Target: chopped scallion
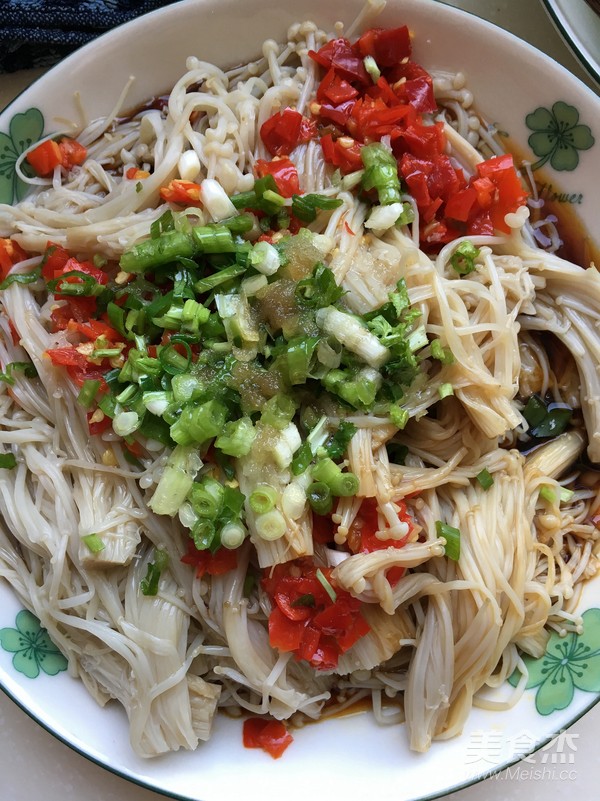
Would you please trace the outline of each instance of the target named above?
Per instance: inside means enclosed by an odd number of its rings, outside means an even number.
[[[224,488],[222,484],[216,480],[210,477],[205,477],[201,482],[195,483],[192,487],[188,497],[193,509],[199,517],[215,521],[220,514],[223,507],[224,497]]]
[[[193,445],[175,447],[168,460],[152,498],[149,503],[152,510],[157,514],[163,514],[175,516],[192,488],[195,477],[202,464],[197,452],[197,448]]]
[[[94,554],[101,552],[105,548],[105,544],[99,536],[99,535],[95,533],[90,534],[86,535],[81,538],[83,542],[90,551]]]
[[[574,491],[563,487],[561,486],[559,496],[561,503],[568,503],[572,499],[574,495]]]
[[[57,278],[47,282],[47,287],[49,291],[66,296],[95,297],[101,295],[104,291],[104,286],[98,282],[95,278],[86,273],[76,270],[72,270],[62,274]]]
[[[41,266],[38,266],[28,273],[12,273],[5,278],[0,284],[0,291],[6,289],[14,283],[26,285],[33,283],[40,279],[41,275]]]
[[[26,378],[34,378],[38,376],[35,366],[30,362],[25,362],[15,361],[7,364],[5,372],[0,372],[0,381],[8,384],[12,386],[16,383],[13,374],[14,371],[21,371]]]
[[[332,438],[326,442],[324,447],[327,456],[333,460],[340,459],[346,451],[350,442],[358,428],[352,423],[341,420],[339,425]]]
[[[299,219],[307,223],[311,223],[316,219],[318,210],[325,210],[330,211],[342,205],[343,201],[337,198],[333,198],[318,194],[308,194],[303,196],[297,195],[293,195],[292,200],[292,213]]]
[[[227,422],[222,431],[217,437],[213,445],[225,454],[235,458],[239,458],[246,455],[250,452],[253,442],[256,436],[256,430],[250,417],[242,417],[237,420]]]
[[[544,419],[547,413],[547,408],[545,403],[539,395],[534,395],[530,396],[522,412],[523,416],[528,423],[531,429],[539,425]]]
[[[225,226],[234,234],[242,234],[251,231],[255,222],[255,218],[250,214],[246,213],[227,218],[220,221],[220,224]]]
[[[548,502],[549,503],[556,503],[556,494],[554,490],[550,486],[546,485],[541,485],[539,492],[539,497]]]
[[[321,481],[315,481],[308,487],[306,495],[310,505],[314,512],[319,515],[325,515],[331,512],[333,505],[333,500],[331,491],[328,485]]]
[[[359,486],[359,479],[353,472],[342,472],[340,466],[334,463],[332,459],[326,457],[318,462],[312,469],[312,478],[317,482],[322,482],[327,485],[330,490],[331,494],[335,496],[348,497],[355,495]]]
[[[184,406],[179,416],[171,426],[170,435],[176,443],[183,445],[189,445],[193,443],[201,444],[221,433],[225,424],[227,415],[226,407],[218,401],[214,399],[201,404],[189,403]]]
[[[94,402],[100,387],[101,383],[99,379],[86,379],[83,383],[77,399],[79,403],[87,409],[91,408]]]
[[[236,264],[225,268],[201,279],[196,282],[194,286],[197,293],[202,294],[211,291],[216,287],[229,281],[246,272],[246,266]]]
[[[457,274],[461,276],[467,275],[476,269],[475,259],[479,256],[480,250],[469,240],[463,240],[455,249],[450,259],[450,264]]]
[[[13,453],[4,453],[0,455],[0,469],[13,469],[17,466],[16,458]]]
[[[285,205],[285,198],[277,192],[267,189],[263,194],[263,200],[277,207],[281,207]]]
[[[113,420],[113,429],[116,434],[122,437],[128,436],[138,429],[141,421],[137,413],[134,411],[123,411],[116,414]]]
[[[217,536],[217,531],[214,522],[207,518],[201,518],[196,523],[191,531],[191,535],[196,549],[200,551],[207,550],[213,550],[215,545],[220,541]]]
[[[142,394],[142,402],[145,408],[154,416],[161,417],[173,401],[173,397],[172,393],[161,391],[149,391]]]
[[[287,528],[285,519],[280,511],[275,508],[264,514],[259,515],[255,521],[256,532],[261,539],[268,541],[274,541],[279,539],[284,536]]]
[[[236,251],[236,246],[230,229],[223,225],[216,224],[208,226],[197,226],[192,229],[192,234],[193,240],[198,250],[204,253],[214,254],[231,253]]]
[[[487,469],[488,468],[484,468],[477,474],[476,479],[480,485],[484,490],[488,490],[494,483],[493,477]]]
[[[138,243],[122,255],[119,264],[122,271],[130,273],[144,273],[182,258],[192,258],[198,250],[192,235],[173,230],[169,230],[162,233],[156,238],[148,239]]]
[[[400,202],[401,198],[400,191],[400,183],[398,175],[398,166],[395,158],[391,151],[378,141],[361,147],[360,154],[365,169],[362,179],[362,185],[366,192],[374,188],[377,192],[379,202],[382,206]]]
[[[311,370],[311,367],[315,351],[320,341],[320,337],[302,337],[291,340],[288,344],[287,353],[287,367],[289,380],[292,385],[305,384]]]
[[[438,520],[435,524],[438,537],[442,537],[446,540],[445,551],[445,555],[454,561],[458,561],[460,557],[460,543],[461,533],[458,529]]]
[[[389,415],[394,425],[403,430],[406,426],[409,420],[409,411],[396,404],[390,404]]]
[[[296,410],[296,403],[290,396],[279,393],[263,405],[261,416],[261,422],[266,425],[269,425],[279,430],[285,429],[292,420]]]
[[[363,61],[365,69],[370,76],[374,84],[376,84],[381,76],[380,70],[373,56],[368,55],[364,57]]]
[[[155,596],[158,591],[159,582],[161,574],[168,564],[169,558],[167,552],[159,549],[154,551],[154,562],[148,562],[146,577],[141,580],[140,585],[140,589],[143,595],[148,596]]]
[[[291,467],[293,475],[297,476],[303,473],[308,467],[313,457],[313,453],[309,442],[305,441],[294,455]]]
[[[572,417],[573,412],[571,408],[564,406],[556,406],[553,408],[549,407],[546,415],[542,422],[535,427],[532,431],[532,435],[538,438],[544,438],[555,437],[564,432]]]
[[[187,372],[190,366],[192,358],[192,354],[190,346],[185,342],[179,343],[170,343],[159,348],[157,352],[158,359],[164,371],[172,375],[179,375]],[[181,354],[180,349],[185,350],[185,355]]]
[[[220,533],[220,538],[222,546],[230,550],[236,549],[242,545],[246,536],[246,529],[241,524],[232,522],[223,526]]]
[[[337,595],[333,587],[320,568],[316,569],[316,577],[319,582],[323,587],[325,591],[333,603],[335,603],[337,599]]]
[[[259,484],[252,492],[249,498],[249,504],[252,510],[257,514],[264,514],[270,511],[274,508],[279,496],[278,492],[273,486],[266,484]]]
[[[454,357],[449,348],[443,347],[441,342],[438,338],[431,341],[431,357],[445,364],[450,364],[454,362]]]

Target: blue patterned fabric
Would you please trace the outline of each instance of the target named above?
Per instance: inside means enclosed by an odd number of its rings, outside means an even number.
[[[169,4],[175,0],[0,0],[0,72],[8,72],[35,67],[50,66],[77,48],[110,29],[161,6]]]

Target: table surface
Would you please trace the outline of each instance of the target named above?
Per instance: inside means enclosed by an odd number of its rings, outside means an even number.
[[[29,801],[43,793],[44,801],[114,801],[126,797],[130,801],[157,801],[164,796],[134,785],[87,760],[57,740],[31,719],[6,696],[0,692],[0,796],[3,801]],[[508,795],[515,801],[562,801],[575,796],[586,800],[597,796],[597,753],[595,736],[600,727],[600,703],[569,729],[578,748],[568,771],[543,771],[544,764],[523,763],[477,785],[446,796],[449,801],[503,801]],[[539,0],[461,0],[447,3],[479,15],[511,31],[553,57],[597,92],[597,87],[564,44],[551,23]],[[30,70],[8,75],[0,75],[0,109],[44,71]],[[293,801],[295,794],[291,790],[285,793],[288,801]],[[226,781],[223,788],[223,801],[228,801]]]

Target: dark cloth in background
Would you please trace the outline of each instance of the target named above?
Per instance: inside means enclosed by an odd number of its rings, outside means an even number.
[[[114,27],[162,6],[171,4],[175,0],[0,0],[0,72],[8,72],[35,67],[46,67],[55,63],[77,48]]]

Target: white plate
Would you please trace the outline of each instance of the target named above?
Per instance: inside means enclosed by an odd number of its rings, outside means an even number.
[[[52,733],[91,759],[136,782],[183,799],[206,801],[259,794],[262,801],[305,796],[308,791],[351,801],[373,796],[396,801],[430,798],[477,781],[549,741],[597,702],[600,691],[600,612],[588,612],[585,643],[572,636],[558,643],[553,640],[544,665],[551,673],[534,672],[539,681],[511,711],[500,713],[473,711],[462,737],[435,744],[426,755],[408,752],[404,727],[379,728],[367,714],[321,723],[296,732],[293,745],[278,762],[260,752],[243,750],[239,722],[219,717],[212,740],[193,753],[180,753],[147,762],[134,756],[130,748],[125,714],[115,705],[100,710],[79,683],[62,671],[49,676],[61,666],[56,656],[45,659],[35,680],[14,669],[12,652],[0,648],[0,683],[9,695]],[[600,100],[581,83],[541,53],[503,31],[461,11],[425,0],[394,0],[377,23],[390,26],[408,23],[415,33],[415,59],[426,66],[465,71],[482,113],[508,133],[523,155],[536,164],[541,192],[571,210],[589,231],[597,230],[600,187],[595,179],[600,142]],[[182,73],[188,54],[226,65],[252,58],[265,37],[281,38],[290,22],[310,17],[329,30],[338,17],[350,21],[363,0],[307,0],[267,5],[261,0],[190,0],[151,14],[105,36],[66,59],[15,100],[0,117],[0,130],[17,140],[39,135],[39,109],[46,133],[58,127],[58,118],[80,119],[73,93],[78,89],[89,118],[109,111],[131,73],[137,78],[127,104],[132,107],[152,95],[166,91]],[[14,644],[28,621],[13,593],[0,584],[0,623],[5,643]],[[600,608],[600,580],[587,585],[580,611]],[[29,650],[26,636],[17,666],[35,665],[39,638]],[[572,127],[568,144],[555,134],[566,121]],[[583,126],[590,128],[597,141],[591,148]],[[527,138],[538,130],[532,144],[539,152],[531,152]],[[0,135],[0,154],[8,141]],[[578,658],[587,643],[586,660]]]
[[[600,16],[591,9],[584,0],[543,0],[545,7],[558,30],[579,60],[598,84],[600,84]]]

